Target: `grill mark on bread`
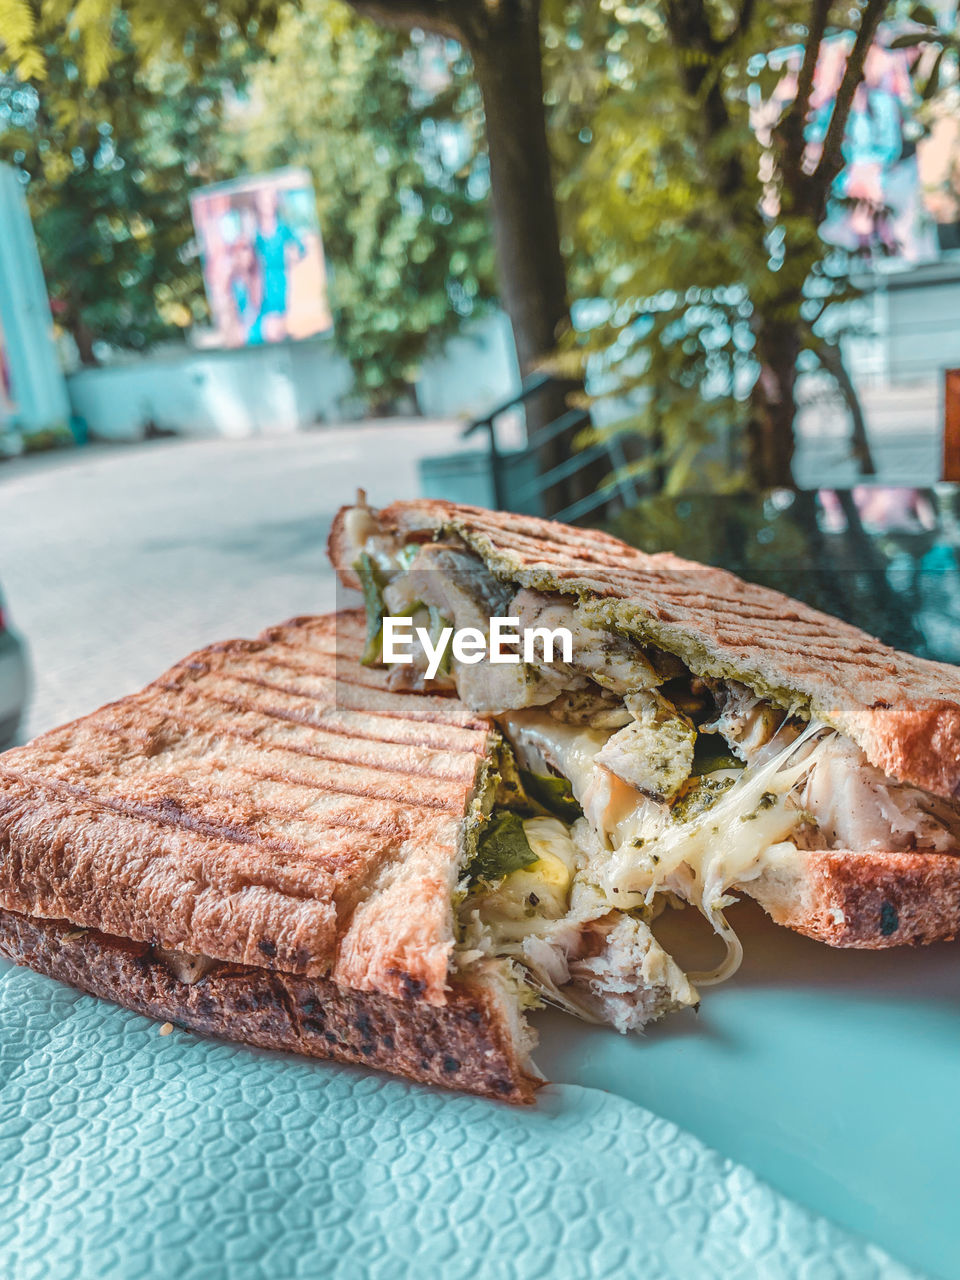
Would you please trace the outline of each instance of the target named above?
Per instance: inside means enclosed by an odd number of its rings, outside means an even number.
[[[251,732],[245,732],[233,725],[222,726],[213,731],[201,717],[193,717],[184,713],[172,712],[170,717],[177,725],[198,733],[215,733],[217,737],[232,738],[256,745],[269,752],[282,752],[312,760],[355,765],[385,773],[393,773],[445,781],[461,781],[470,776],[470,762],[461,754],[429,747],[414,748],[416,752],[430,753],[426,758],[411,753],[405,764],[399,757],[405,744],[389,744],[368,734],[341,734],[316,726],[311,727],[312,736],[324,738],[325,745],[319,744],[314,748],[269,742]],[[361,747],[353,751],[343,744],[345,740],[350,743],[367,743],[372,747],[396,747],[398,755],[390,755],[391,763],[376,761]],[[484,751],[478,747],[472,754],[483,755]]]
[[[449,952],[453,945],[452,890],[459,872],[460,829],[490,737],[488,724],[449,700],[357,688],[348,692],[353,707],[327,707],[228,680],[218,669],[258,653],[269,664],[268,642],[233,641],[196,653],[146,689],[5,755],[0,763],[0,908],[59,919],[175,949],[292,973],[328,974],[339,983],[388,995],[412,980],[430,1004],[445,1003]],[[350,726],[360,763],[347,763],[322,749],[340,723]],[[357,614],[317,620],[315,634],[335,642],[338,622],[358,631]],[[340,683],[331,681],[329,694],[343,694]],[[407,771],[398,768],[406,743]],[[210,717],[198,732],[196,716]]]
[[[745,582],[727,571],[708,568],[666,553],[650,555],[594,531],[567,528],[532,517],[508,516],[435,500],[393,504],[378,514],[384,528],[421,536],[455,533],[488,562],[496,577],[515,584],[592,600],[599,623],[681,654],[694,674],[731,676],[783,704],[804,707],[854,740],[872,763],[892,777],[949,798],[960,792],[960,670],[899,652],[857,629],[775,591]],[[329,542],[331,559],[345,585],[357,585],[348,557],[342,512],[334,521]]]
[[[148,825],[165,826],[200,835],[218,845],[254,846],[257,852],[297,855],[293,862],[289,859],[281,865],[289,866],[296,862],[306,867],[333,867],[337,861],[330,850],[305,851],[303,841],[261,836],[247,825],[205,818],[201,812],[195,812],[174,795],[162,796],[154,803],[139,802],[131,797],[118,795],[110,790],[98,793],[64,779],[47,777],[27,772],[12,774],[0,768],[0,776],[8,781],[20,781],[49,793],[58,800],[76,800],[91,810],[102,809]],[[333,827],[334,831],[341,835],[340,829]]]
[[[310,739],[317,732],[329,733],[340,739],[350,739],[363,742],[414,746],[440,753],[469,752],[479,756],[484,755],[489,732],[437,726],[421,721],[403,720],[398,717],[360,715],[350,710],[331,707],[314,725],[285,717],[277,717],[258,710],[246,709],[236,700],[217,696],[200,688],[187,699],[187,705],[202,704],[221,716],[224,707],[256,723],[257,732],[245,730],[234,720],[221,724],[219,732],[306,755],[317,755],[304,740],[290,741],[292,732]],[[180,700],[167,703],[156,702],[171,719],[188,724],[190,718],[176,709]],[[267,728],[284,735],[284,741],[272,740],[265,735]],[[198,716],[196,723],[204,723]]]
[[[301,773],[291,774],[278,761],[276,769],[269,769],[269,760],[255,758],[259,750],[276,755],[286,754],[275,748],[258,749],[250,742],[252,758],[247,767],[258,778],[315,790],[328,794],[408,803],[412,800],[421,808],[446,812],[460,812],[465,794],[472,788],[472,777],[457,780],[426,778],[422,775],[405,775],[394,769],[365,768],[311,755],[302,755],[297,759],[314,766],[312,771],[304,767]],[[201,763],[205,764],[207,773],[218,765],[223,770],[244,762],[231,760],[220,743],[219,756],[213,746],[217,736],[212,734],[205,740],[178,738],[163,753],[147,757],[150,768],[137,770],[131,775],[140,787],[154,780],[162,784],[166,771],[157,762],[173,764],[176,747],[194,753],[195,765],[191,772],[189,754],[181,770],[174,774],[167,772],[167,779],[184,784],[200,772]],[[98,756],[94,753],[85,753],[82,743],[71,744],[69,758],[61,763],[68,776],[79,773],[89,778],[98,776]],[[43,752],[36,751],[19,757],[24,772],[40,777],[36,769],[45,767],[55,778],[59,771],[57,757],[45,758]],[[128,748],[132,745],[121,731],[113,730],[114,735]],[[414,780],[425,784],[419,789],[414,786]]]
[[[357,735],[347,740],[321,727],[310,727],[312,747],[295,750],[284,742],[268,741],[253,731],[241,731],[214,713],[205,718],[182,712],[176,703],[158,705],[152,703],[149,728],[144,730],[142,712],[134,729],[114,712],[102,713],[36,745],[19,749],[17,759],[24,763],[47,760],[54,765],[61,751],[70,748],[70,769],[100,770],[100,734],[108,732],[124,743],[132,757],[138,749],[144,752],[141,766],[149,773],[160,770],[164,759],[186,759],[218,753],[218,758],[233,765],[249,761],[250,748],[255,748],[255,767],[264,776],[282,780],[293,771],[301,785],[321,784],[336,764],[336,777],[353,778],[359,783],[369,774],[401,775],[405,784],[401,800],[409,795],[409,779],[434,783],[426,803],[443,808],[442,798],[457,795],[456,784],[472,783],[477,757],[485,755],[486,735],[469,753],[381,741],[371,736]],[[342,787],[344,794],[374,794],[372,788]],[[377,759],[377,753],[387,753],[388,760]]]
[[[230,656],[217,667],[221,672],[239,678],[243,677],[281,688],[285,687],[284,682],[326,678],[341,684],[386,691],[389,672],[380,667],[364,667],[357,661],[359,654],[332,653],[317,651],[303,655],[304,660],[298,660],[294,649],[279,653],[272,647],[268,653]]]
[[[41,786],[6,777],[0,804],[0,898],[5,908],[42,917],[62,918],[80,926],[105,928],[118,935],[234,962],[258,963],[256,943],[263,935],[277,939],[277,964],[295,971],[321,973],[330,969],[336,937],[336,914],[332,907],[333,879],[324,867],[299,865],[259,847],[252,862],[249,848],[185,832],[182,826],[138,819],[99,804],[84,803],[49,784]]]
[[[102,789],[24,771],[16,776],[40,786],[48,786],[92,805],[100,804],[132,817],[181,826],[217,840],[261,846],[280,852],[292,852],[323,865],[331,860],[319,845],[331,831],[347,830],[382,834],[391,829],[400,839],[411,839],[417,832],[425,838],[436,824],[437,813],[412,805],[344,792],[325,792],[323,798],[331,802],[327,808],[297,808],[291,790],[311,795],[317,788],[289,783],[285,803],[282,789],[274,802],[257,796],[256,783],[275,784],[275,779],[241,769],[250,776],[250,786],[240,792],[213,784],[216,777],[159,775],[155,779],[156,798],[150,801],[137,799],[136,779],[112,777],[103,779]],[[237,814],[232,820],[215,816],[217,808]],[[364,813],[358,812],[357,800],[362,798]],[[460,812],[453,805],[446,812]]]
[[[234,697],[238,709],[316,725],[318,711],[339,708],[406,720],[429,721],[434,724],[465,728],[479,728],[484,723],[472,715],[465,715],[461,704],[453,699],[422,695],[410,701],[406,693],[398,694],[330,680],[327,701],[321,701],[322,694],[292,694],[251,680],[217,672],[203,672],[205,686],[240,686]],[[157,686],[177,693],[181,687],[178,668],[170,676],[159,679]],[[249,693],[251,689],[272,693],[275,697],[268,702]],[[360,696],[360,689],[365,689],[367,697]]]

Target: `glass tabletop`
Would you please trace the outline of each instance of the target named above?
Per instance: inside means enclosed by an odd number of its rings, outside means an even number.
[[[960,663],[960,486],[944,483],[929,489],[873,487],[808,491],[773,490],[761,495],[658,495],[615,517],[607,526],[613,534],[647,551],[671,550],[685,557],[732,570],[747,579],[778,590],[850,622],[898,648],[941,661]]]

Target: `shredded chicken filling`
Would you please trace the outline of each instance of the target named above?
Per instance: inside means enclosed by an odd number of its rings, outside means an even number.
[[[506,665],[449,663],[436,683],[454,690],[474,711],[495,717],[522,768],[537,776],[567,780],[584,816],[572,824],[544,816],[525,819],[524,830],[537,861],[494,880],[463,887],[459,963],[464,966],[496,954],[523,968],[540,994],[574,1011],[630,1030],[657,1013],[637,982],[659,992],[660,1008],[696,1002],[694,983],[702,985],[729,978],[741,961],[740,943],[724,915],[734,887],[756,878],[779,851],[806,848],[957,850],[960,815],[956,806],[884,776],[850,738],[776,706],[734,680],[699,680],[673,656],[597,626],[583,602],[500,583],[466,544],[441,541],[404,547],[369,529],[359,546],[384,577],[383,609],[398,614],[420,610],[453,626],[487,629],[492,614],[519,618],[521,628],[567,626],[573,635],[573,661]],[[658,945],[648,926],[669,894],[699,909],[726,945],[726,956],[716,970],[686,977]],[[411,677],[423,684],[423,665]]]
[[[462,970],[497,956],[522,968],[532,989],[545,1000],[590,1021],[609,1023],[624,1032],[636,1030],[668,1010],[696,1003],[697,994],[681,970],[656,941],[648,925],[661,904],[640,904],[632,913],[612,910],[597,882],[598,873],[583,845],[572,834],[582,821],[571,827],[554,817],[538,816],[523,820],[522,829],[534,860],[500,878],[465,883],[459,913],[461,936],[456,961]]]

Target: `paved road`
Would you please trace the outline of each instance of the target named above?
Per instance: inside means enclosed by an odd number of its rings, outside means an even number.
[[[455,447],[456,425],[380,423],[336,428],[290,437],[236,441],[157,442],[27,459],[0,467],[0,576],[13,622],[30,640],[37,686],[22,737],[31,735],[139,687],[191,650],[220,638],[255,635],[266,625],[298,613],[317,612],[336,607],[335,583],[323,553],[326,536],[335,508],[363,483],[374,502],[417,495],[416,458]]]

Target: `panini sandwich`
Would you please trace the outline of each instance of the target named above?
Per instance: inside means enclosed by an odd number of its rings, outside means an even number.
[[[711,972],[690,976],[699,986],[729,977],[740,963],[741,947],[725,913],[740,890],[754,897],[777,922],[836,946],[875,948],[954,937],[960,920],[960,670],[893,650],[857,629],[777,593],[669,554],[648,555],[604,534],[527,517],[426,500],[373,510],[362,497],[339,513],[330,536],[329,553],[344,585],[364,590],[368,615],[367,663],[381,663],[383,619],[407,615],[442,634],[445,625],[489,630],[491,617],[515,619],[522,630],[567,628],[574,641],[567,661],[551,661],[545,647],[535,660],[461,662],[449,654],[428,680],[425,656],[389,669],[393,688],[453,689],[472,711],[495,719],[520,768],[567,788],[573,806],[566,830],[576,880],[609,904],[651,920],[664,902],[695,906],[725,943],[725,955]],[[562,936],[552,936],[552,955],[536,940],[522,958],[535,969],[561,976],[568,959]],[[513,939],[488,908],[483,944],[492,956],[511,950]]]
[[[0,954],[152,1017],[253,1044],[358,1063],[514,1102],[529,1102],[538,1083],[524,1011],[547,994],[580,1015],[629,1029],[696,999],[688,980],[655,941],[643,913],[623,914],[575,878],[566,824],[553,814],[566,798],[528,793],[496,728],[451,696],[391,692],[388,674],[359,662],[367,639],[361,611],[285,623],[254,641],[232,641],[195,653],[143,690],[0,756]],[[564,971],[533,981],[523,962],[533,901],[546,953],[563,938]],[[490,910],[501,933],[516,936],[494,954],[485,942]]]

